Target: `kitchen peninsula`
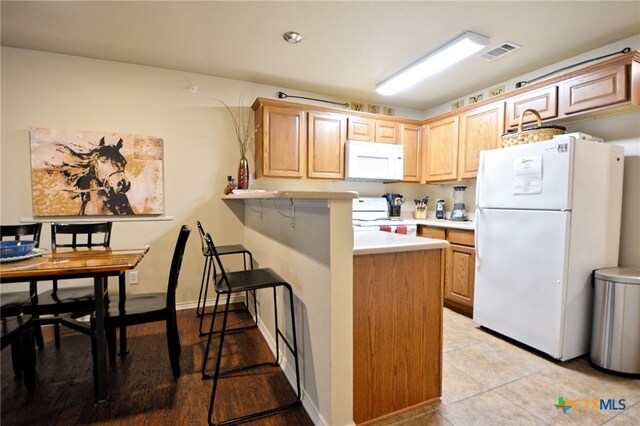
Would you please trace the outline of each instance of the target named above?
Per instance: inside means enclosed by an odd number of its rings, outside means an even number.
[[[437,401],[441,393],[442,295],[444,249],[449,245],[446,241],[377,232],[354,238],[352,223],[352,200],[359,195],[353,192],[296,191],[263,191],[222,196],[228,206],[244,223],[244,245],[251,250],[260,267],[271,267],[289,281],[293,288],[299,342],[304,406],[316,424],[345,425],[360,423],[411,407]],[[262,332],[273,350],[275,346],[271,300],[267,296],[258,300]],[[291,362],[285,358],[284,368],[286,376],[293,378]],[[284,325],[285,332],[290,333],[292,327]]]

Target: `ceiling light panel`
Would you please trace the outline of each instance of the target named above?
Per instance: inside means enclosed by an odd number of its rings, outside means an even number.
[[[418,82],[423,80],[445,69],[467,57],[472,55],[481,50],[490,42],[487,37],[471,32],[467,32],[449,42],[426,56],[420,60],[386,80],[376,86],[376,91],[383,95],[393,95],[412,86]]]

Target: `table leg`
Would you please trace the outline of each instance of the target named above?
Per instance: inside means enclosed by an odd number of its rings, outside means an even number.
[[[125,313],[126,295],[126,284],[124,272],[123,272],[118,276],[119,282],[119,309],[121,317],[124,318]],[[126,325],[120,325],[120,350],[118,354],[121,356],[124,356],[128,354],[126,335]]]
[[[104,322],[105,316],[105,300],[104,293],[107,283],[107,276],[101,275],[94,278],[95,312],[95,345],[96,355],[94,361],[94,374],[96,397],[98,403],[107,401],[109,397],[108,392],[107,371],[106,339]]]

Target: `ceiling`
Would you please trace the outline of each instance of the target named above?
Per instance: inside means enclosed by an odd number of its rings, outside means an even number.
[[[260,83],[293,90],[323,94],[348,102],[354,100],[424,110],[615,41],[638,34],[640,28],[640,3],[636,1],[517,1],[513,2],[493,1],[454,2],[442,1],[318,1],[314,2],[176,1],[103,1],[6,1],[1,2],[1,45],[152,66]],[[377,84],[467,29],[489,37],[490,44],[485,51],[506,41],[522,45],[521,49],[492,62],[472,57],[436,76],[392,97],[381,97],[374,91]],[[288,30],[299,31],[305,37],[299,45],[285,43],[281,35]]]

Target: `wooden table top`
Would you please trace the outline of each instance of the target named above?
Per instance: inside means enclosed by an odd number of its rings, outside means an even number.
[[[115,274],[127,270],[135,268],[149,250],[148,246],[134,248],[108,248],[100,247],[71,249],[67,247],[49,251],[41,256],[18,261],[0,263],[0,281],[7,282],[11,281],[47,277],[105,274]]]

